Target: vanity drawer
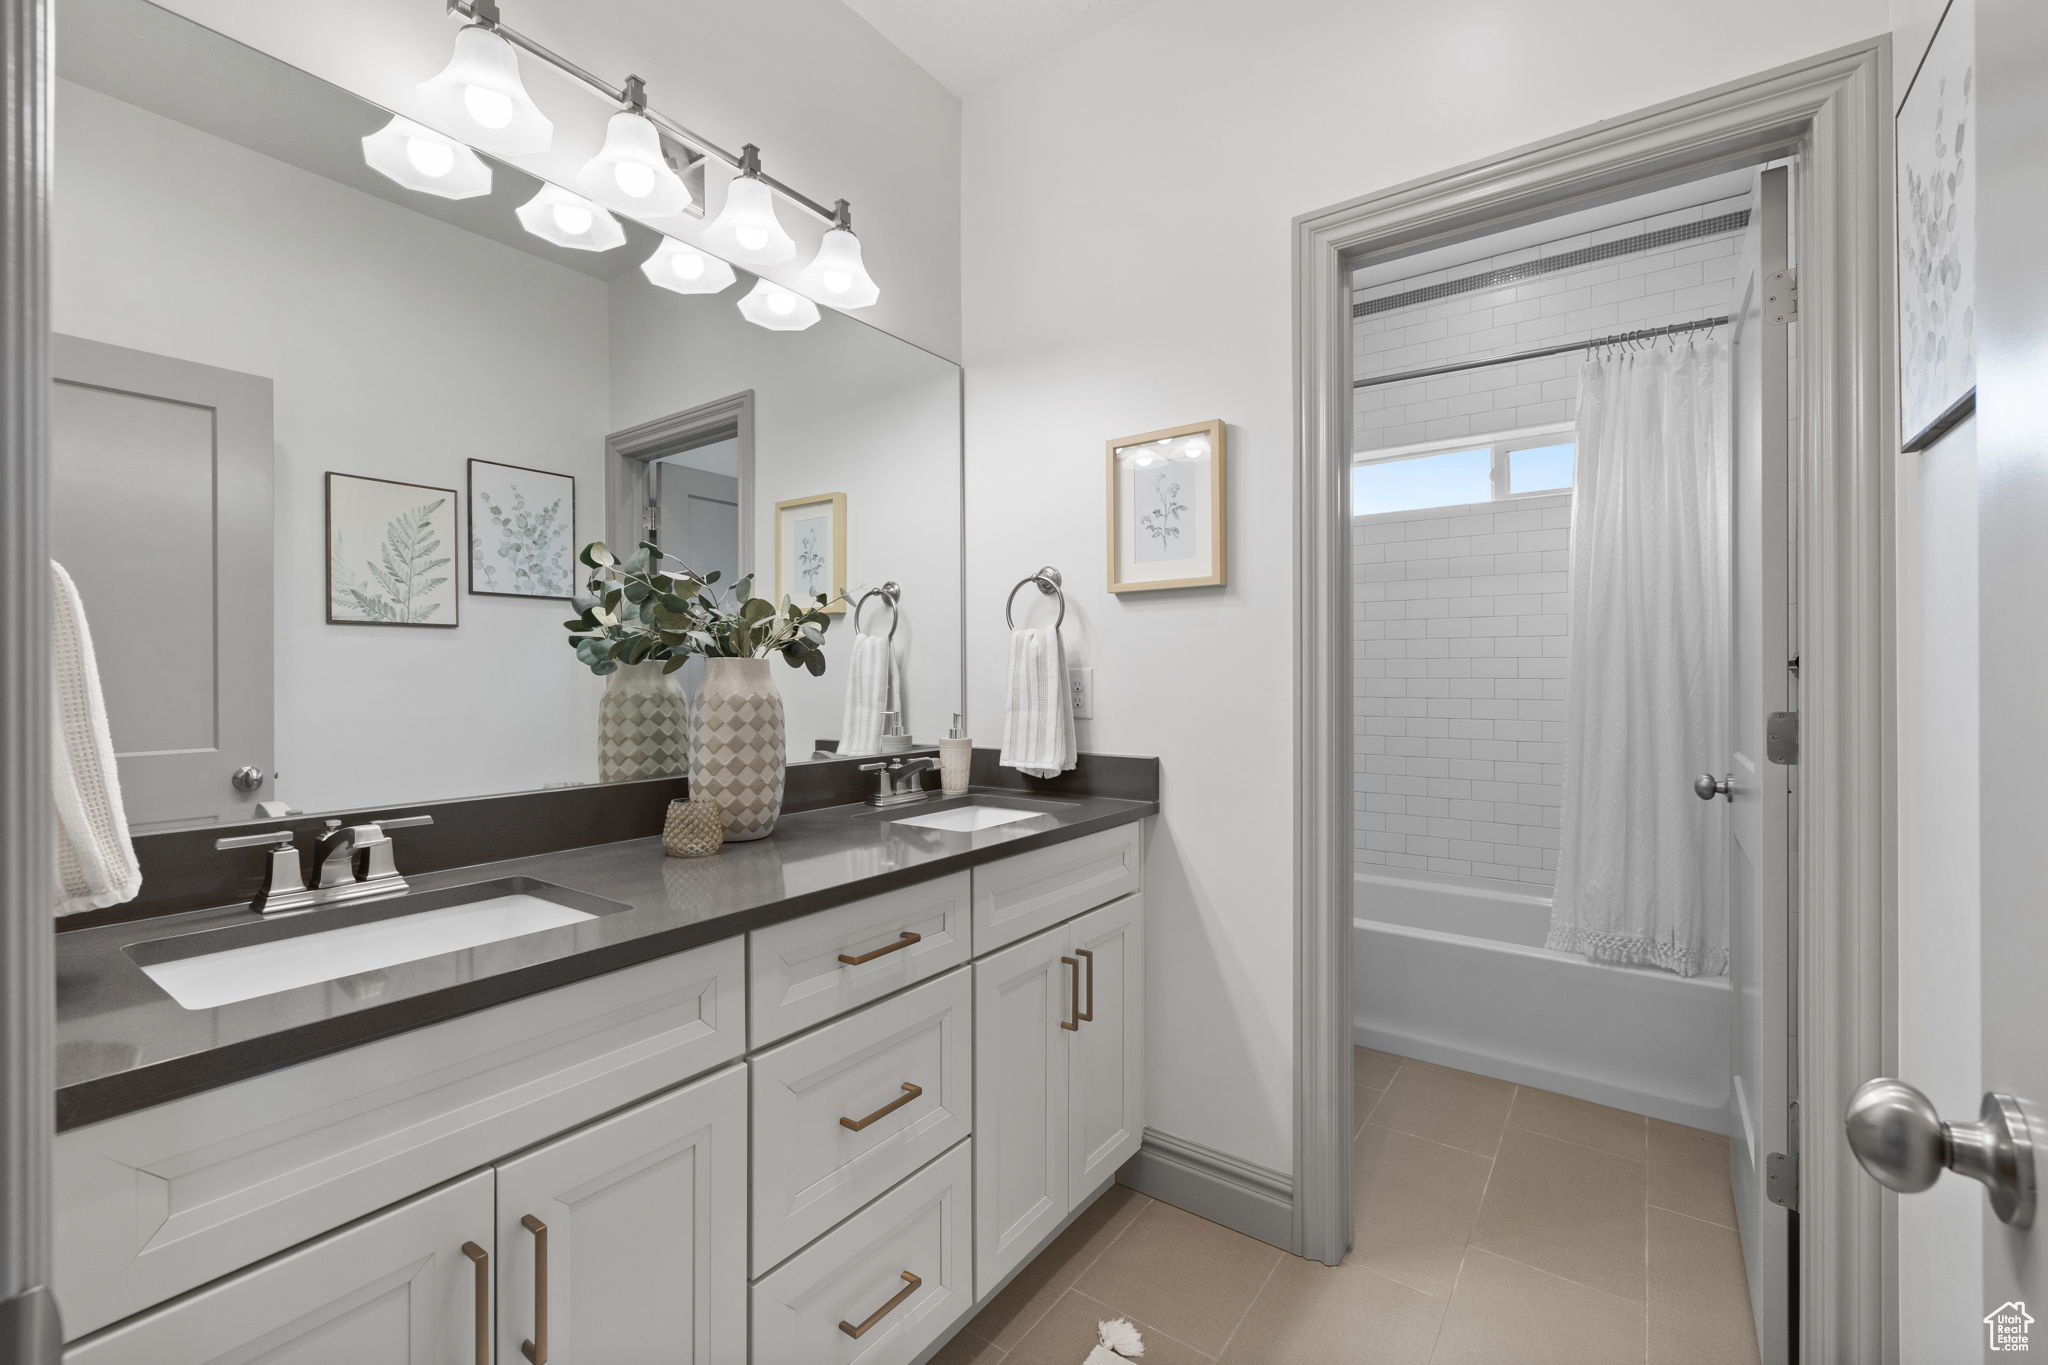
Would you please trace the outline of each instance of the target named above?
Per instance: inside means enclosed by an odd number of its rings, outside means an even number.
[[[1142,824],[1134,823],[1026,853],[973,869],[974,943],[983,954],[1086,912],[1142,887]]]
[[[70,1336],[88,1332],[740,1056],[742,1050],[743,952],[736,937],[58,1135],[54,1159],[55,1288]]]
[[[752,1045],[757,1048],[964,963],[971,957],[969,897],[970,873],[961,873],[843,905],[750,934],[749,1001]]]
[[[753,1057],[753,1269],[761,1274],[967,1135],[972,1113],[972,973],[964,967]]]
[[[802,1362],[807,1365],[907,1365],[972,1305],[971,1144],[969,1138],[755,1285],[752,1296],[752,1355],[756,1362]],[[857,1337],[841,1326],[867,1329]]]

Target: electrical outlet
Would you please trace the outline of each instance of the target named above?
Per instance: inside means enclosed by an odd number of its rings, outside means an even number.
[[[1070,700],[1075,719],[1091,719],[1093,710],[1093,668],[1070,668],[1067,674]]]

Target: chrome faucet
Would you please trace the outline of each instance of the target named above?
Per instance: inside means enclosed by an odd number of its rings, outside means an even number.
[[[222,850],[268,845],[272,850],[266,883],[251,905],[259,913],[296,910],[405,891],[408,883],[397,871],[387,830],[433,824],[431,814],[344,826],[339,820],[329,820],[316,847],[316,876],[310,887],[303,881],[293,831],[284,829],[218,839],[215,848]],[[358,879],[355,865],[358,854],[365,855],[365,873]]]
[[[867,804],[878,807],[887,807],[927,800],[933,793],[919,781],[919,773],[937,768],[936,760],[928,755],[912,758],[862,764],[858,771],[875,773],[877,785],[875,792],[867,798]]]

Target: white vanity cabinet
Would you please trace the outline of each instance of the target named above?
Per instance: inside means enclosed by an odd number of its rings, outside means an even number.
[[[976,961],[976,1242],[978,1283],[986,1291],[1035,1252],[1078,1204],[1103,1185],[1139,1147],[1143,1125],[1142,1029],[1143,895],[1133,894]]]

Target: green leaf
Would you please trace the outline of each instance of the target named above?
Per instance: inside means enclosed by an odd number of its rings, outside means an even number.
[[[593,541],[583,547],[578,558],[587,568],[602,569],[614,565],[617,561],[603,541]]]

